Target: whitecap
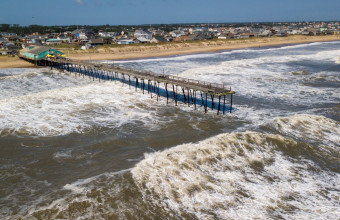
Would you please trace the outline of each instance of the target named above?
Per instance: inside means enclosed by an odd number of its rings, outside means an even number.
[[[290,151],[299,152],[299,145],[291,139],[276,135],[269,135],[251,132],[242,133],[222,134],[195,144],[188,144],[180,145],[164,151],[145,155],[145,159],[136,165],[131,172],[136,183],[143,195],[143,199],[152,206],[156,206],[160,210],[165,210],[169,208],[180,215],[193,215],[199,219],[243,219],[266,218],[276,218],[280,216],[284,218],[324,218],[331,219],[339,214],[336,183],[340,180],[339,174],[320,170],[316,173],[308,168],[311,166],[317,169],[317,165],[312,161],[299,159],[299,155],[289,154]],[[322,192],[326,192],[327,196],[322,196]]]
[[[272,120],[269,124],[270,127],[276,130],[281,134],[286,135],[302,140],[306,140],[316,142],[320,142],[326,145],[331,145],[335,147],[340,147],[340,123],[329,118],[322,116],[306,114],[295,114],[295,115],[284,117],[277,117]]]

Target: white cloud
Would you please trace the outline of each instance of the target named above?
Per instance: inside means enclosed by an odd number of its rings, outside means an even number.
[[[85,4],[84,3],[83,0],[75,0],[75,2],[81,5]]]

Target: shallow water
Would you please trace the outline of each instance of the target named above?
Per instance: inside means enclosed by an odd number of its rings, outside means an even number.
[[[5,219],[31,218],[46,219],[208,219],[245,219],[290,218],[335,219],[339,216],[340,196],[340,152],[339,148],[340,138],[340,83],[340,41],[299,45],[230,51],[215,53],[114,62],[100,61],[107,63],[217,83],[222,83],[236,91],[233,102],[235,108],[232,114],[216,116],[216,111],[210,111],[206,114],[201,106],[195,112],[194,107],[181,103],[176,107],[171,99],[167,106],[164,96],[158,101],[119,82],[99,82],[65,73],[43,69],[0,69],[0,218]]]

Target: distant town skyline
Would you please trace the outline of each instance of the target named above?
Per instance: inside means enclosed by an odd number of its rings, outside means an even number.
[[[212,0],[208,1],[198,0],[118,0],[60,0],[56,1],[38,0],[31,1],[23,0],[14,0],[6,1],[2,0],[0,3],[2,9],[0,15],[0,24],[18,24],[24,26],[33,24],[42,25],[129,25],[152,24],[193,23],[255,22],[279,22],[302,21],[340,21],[340,1],[334,0],[287,0],[283,1],[267,0],[240,0],[236,1],[220,0]]]

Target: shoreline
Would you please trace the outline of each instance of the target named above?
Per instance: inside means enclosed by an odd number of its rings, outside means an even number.
[[[188,43],[185,42],[159,45],[148,45],[128,46],[117,48],[99,48],[95,50],[81,51],[70,51],[70,58],[84,61],[107,60],[121,60],[144,59],[158,57],[166,57],[180,55],[207,53],[211,53],[238,49],[271,47],[276,46],[293,45],[320,42],[340,41],[340,35],[327,35],[325,36],[294,36],[284,37],[262,38],[254,38],[238,40],[225,40],[192,42]]]
[[[212,53],[239,49],[272,47],[276,46],[295,45],[311,43],[324,42],[340,41],[340,35],[328,35],[324,36],[294,36],[282,37],[260,38],[241,39],[223,40],[204,41],[194,42],[184,42],[160,44],[139,45],[129,46],[129,45],[118,47],[100,47],[97,49],[92,49],[85,51],[77,50],[69,51],[69,58],[82,61],[90,61],[109,60],[113,61],[117,60],[126,60],[145,59],[159,57],[169,57],[173,56],[195,54]],[[0,69],[13,68],[38,68],[31,64],[17,57],[0,56]],[[66,54],[68,54],[68,50],[60,49]]]
[[[5,55],[1,56],[0,57],[0,69],[18,68],[37,68],[37,67],[30,63],[26,61],[22,60],[18,57],[17,56],[13,57],[3,56]]]

